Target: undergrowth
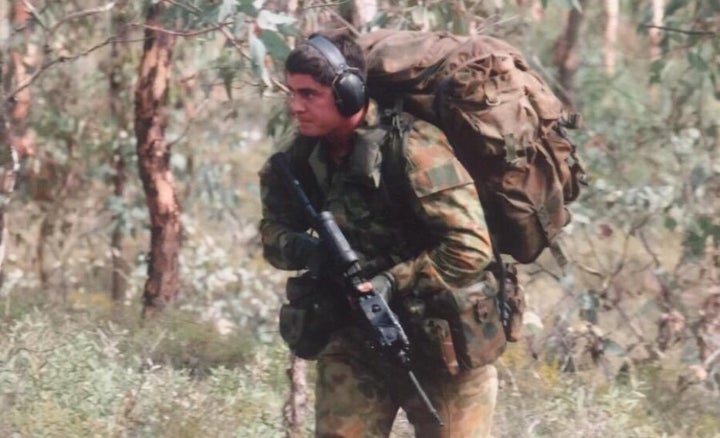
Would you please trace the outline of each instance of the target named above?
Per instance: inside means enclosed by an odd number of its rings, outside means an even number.
[[[162,317],[144,323],[120,310],[112,314],[73,311],[69,309],[35,307],[31,312],[4,319],[0,333],[0,436],[7,437],[127,437],[245,437],[282,435],[281,408],[284,390],[283,361],[287,352],[277,346],[250,342],[248,335],[239,332],[224,336],[218,335],[212,325],[194,320],[192,316],[170,310]]]
[[[42,304],[37,295],[25,294],[14,303],[25,312],[6,312],[0,333],[0,437],[283,437],[282,407],[287,393],[287,352],[277,338],[268,344],[253,340],[253,336],[240,330],[221,336],[212,325],[189,313],[170,309],[153,321],[141,321],[134,309],[106,307],[79,310],[56,304]],[[715,395],[697,386],[678,392],[673,372],[655,367],[634,370],[624,379],[605,380],[593,369],[562,373],[556,365],[529,357],[522,343],[513,345],[497,364],[502,383],[494,425],[495,437],[711,437],[720,435],[720,408]],[[410,436],[407,425],[399,424],[394,431],[394,437]],[[312,428],[311,407],[307,427]]]

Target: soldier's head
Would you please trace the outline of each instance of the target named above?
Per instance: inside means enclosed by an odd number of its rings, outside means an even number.
[[[293,50],[287,58],[285,64],[286,82],[290,91],[289,109],[299,123],[301,133],[310,136],[324,136],[338,124],[363,117],[368,101],[365,81],[366,77],[365,59],[361,49],[348,33],[336,31],[313,35]]]

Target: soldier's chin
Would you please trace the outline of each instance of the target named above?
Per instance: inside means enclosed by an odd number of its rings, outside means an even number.
[[[317,130],[314,126],[304,125],[300,124],[298,129],[301,134],[305,136],[312,137],[319,136],[318,128]]]

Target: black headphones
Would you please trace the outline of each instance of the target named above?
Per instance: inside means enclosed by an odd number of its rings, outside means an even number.
[[[319,51],[323,57],[327,60],[335,72],[335,76],[331,85],[337,107],[341,115],[348,117],[356,113],[368,104],[366,84],[357,68],[349,67],[345,58],[339,49],[327,38],[318,34],[313,34],[306,42]]]

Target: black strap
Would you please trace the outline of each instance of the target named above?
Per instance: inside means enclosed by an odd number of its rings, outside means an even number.
[[[493,255],[498,266],[498,270],[499,274],[498,283],[497,304],[501,322],[506,333],[508,333],[511,315],[512,311],[507,301],[506,290],[506,279],[508,278],[506,266],[501,257],[498,245],[496,244],[496,240],[492,234],[490,234],[491,243],[493,251]]]

